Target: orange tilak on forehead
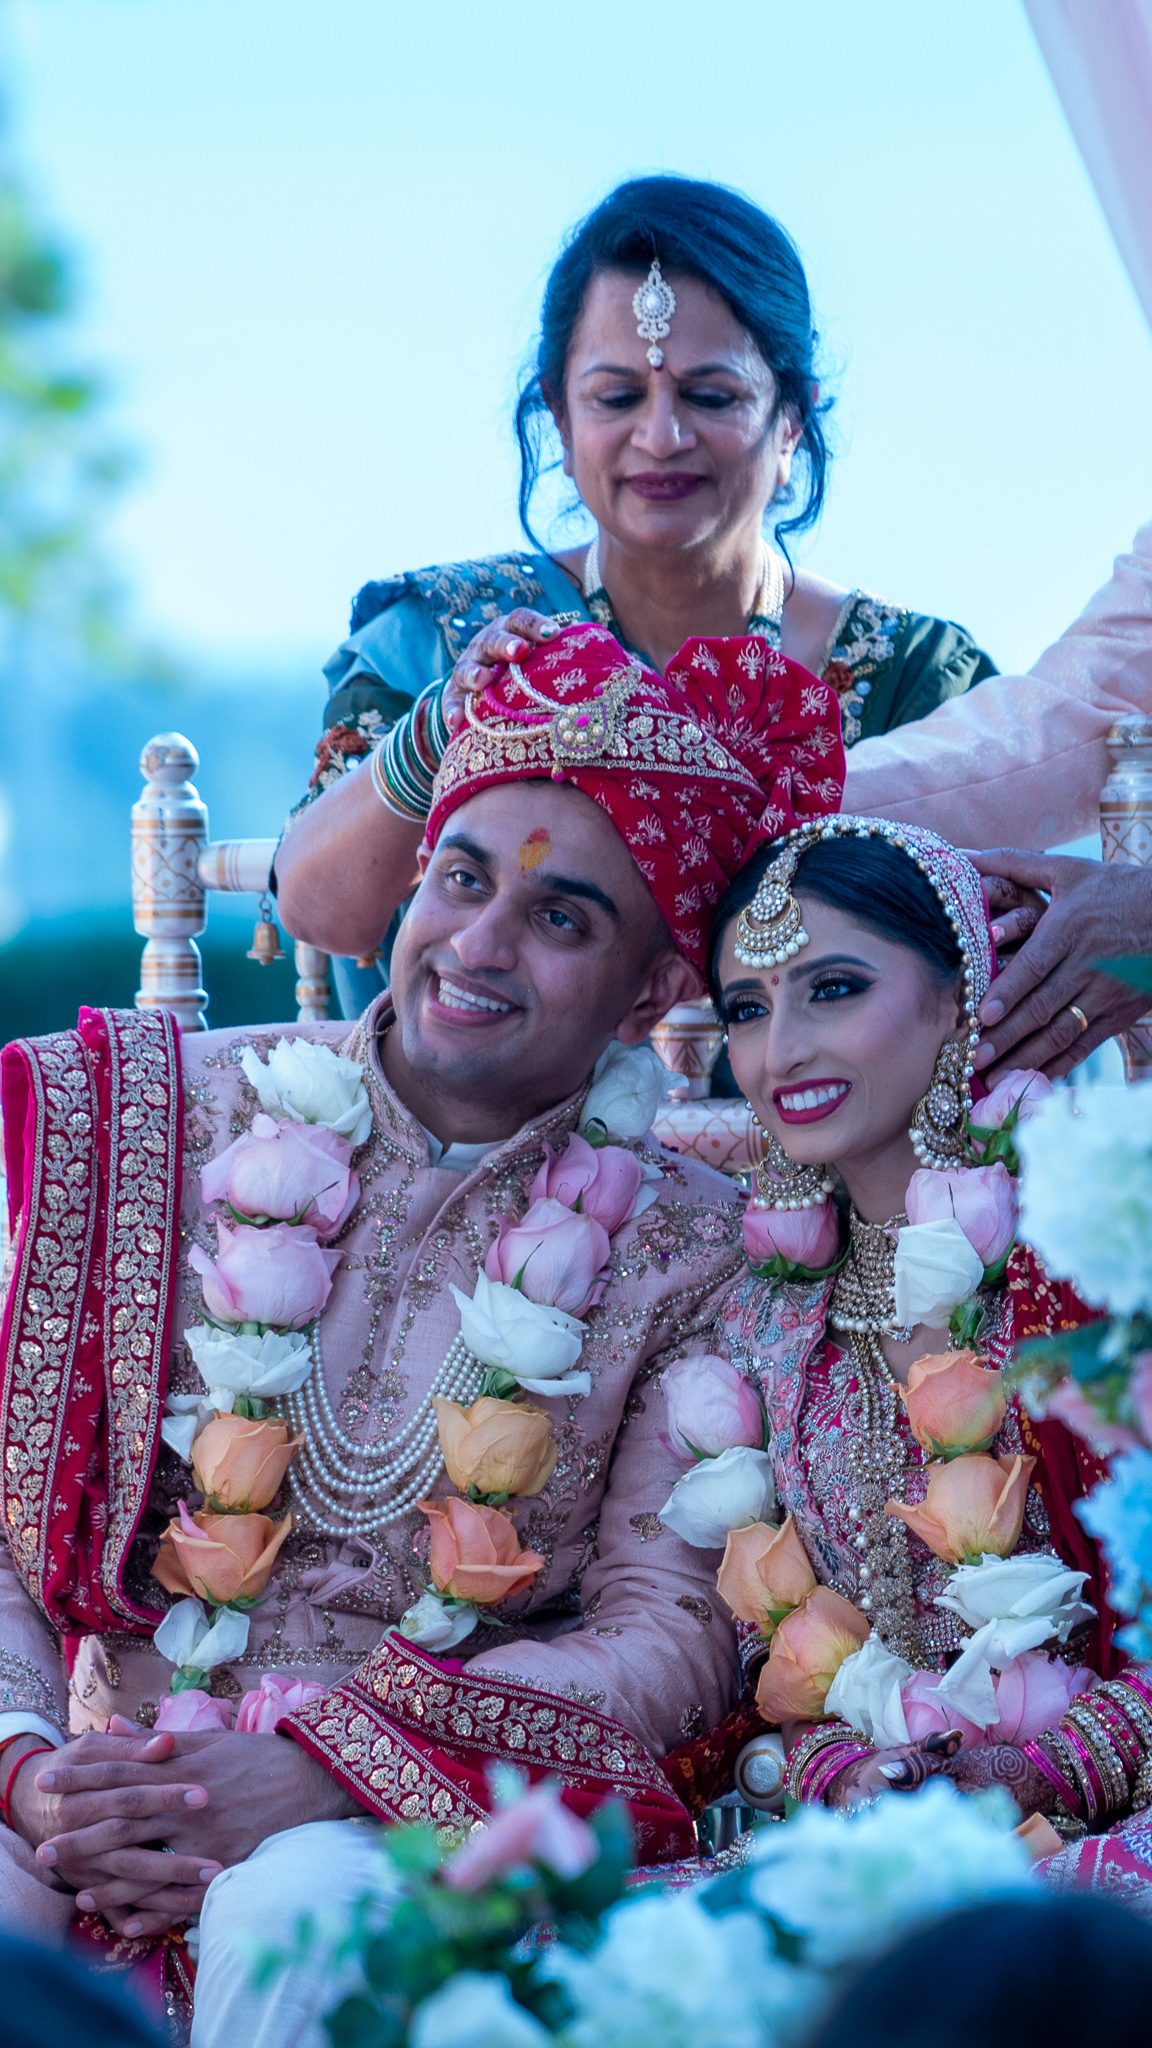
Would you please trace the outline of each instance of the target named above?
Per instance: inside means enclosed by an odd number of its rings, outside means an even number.
[[[518,857],[521,867],[530,870],[536,868],[551,852],[552,844],[549,832],[543,827],[537,827],[532,830],[518,849]]]

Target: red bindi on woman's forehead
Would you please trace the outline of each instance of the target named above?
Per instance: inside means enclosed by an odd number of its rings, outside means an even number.
[[[770,977],[772,986],[777,986],[779,982],[779,976],[774,974]]]

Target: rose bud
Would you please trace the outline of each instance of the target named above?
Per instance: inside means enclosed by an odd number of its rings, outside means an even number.
[[[264,1591],[278,1552],[294,1526],[291,1513],[278,1523],[261,1514],[233,1515],[201,1511],[190,1517],[184,1502],[179,1502],[179,1519],[170,1522],[163,1534],[152,1572],[165,1589],[177,1596],[193,1596],[221,1605],[240,1599],[253,1599]]]
[[[289,1440],[286,1425],[281,1422],[252,1421],[228,1413],[216,1415],[197,1436],[193,1445],[191,1463],[199,1486],[213,1509],[244,1513],[265,1508],[277,1495],[290,1461],[305,1441],[302,1435]]]
[[[504,1807],[474,1831],[442,1868],[442,1879],[450,1888],[470,1893],[518,1866],[539,1864],[566,1881],[578,1877],[597,1860],[601,1847],[592,1829],[563,1805],[560,1785],[545,1782]]]
[[[816,1589],[817,1582],[791,1515],[779,1529],[760,1522],[729,1532],[723,1560],[717,1576],[717,1590],[737,1619],[756,1626],[764,1639],[770,1639],[781,1621]]]
[[[359,1195],[359,1177],[348,1169],[353,1147],[326,1127],[275,1121],[260,1113],[248,1131],[201,1170],[201,1189],[205,1203],[224,1199],[244,1217],[299,1222],[315,1228],[319,1237],[332,1236],[348,1217]]]
[[[916,1361],[910,1369],[907,1388],[899,1388],[915,1439],[930,1455],[953,1457],[961,1452],[987,1451],[1003,1421],[1008,1406],[999,1371],[986,1368],[980,1356],[968,1350],[927,1356]]]
[[[835,1204],[829,1200],[817,1206],[793,1210],[767,1208],[751,1202],[745,1210],[743,1228],[745,1253],[754,1267],[770,1264],[776,1259],[818,1271],[832,1265],[839,1253],[839,1220]]]
[[[959,1712],[954,1702],[939,1695],[942,1673],[916,1670],[899,1688],[910,1742],[919,1743],[931,1735],[942,1734],[954,1729],[960,1731],[964,1749],[982,1746],[1001,1739],[994,1731],[977,1726]]]
[[[324,1687],[300,1681],[290,1681],[274,1671],[262,1675],[258,1689],[245,1692],[237,1706],[235,1733],[273,1733],[284,1718],[324,1695]]]
[[[177,1693],[165,1695],[160,1702],[153,1729],[186,1732],[199,1732],[207,1730],[231,1731],[233,1727],[233,1702],[226,1698],[217,1698],[198,1688],[186,1688]]]
[[[252,1323],[278,1329],[302,1328],[317,1317],[331,1290],[331,1275],[342,1253],[319,1246],[315,1232],[306,1226],[279,1224],[261,1229],[216,1222],[219,1250],[214,1263],[198,1245],[191,1246],[188,1262],[201,1276],[207,1314],[220,1323]]]
[[[1017,1229],[1018,1209],[1015,1183],[1002,1161],[989,1167],[945,1170],[922,1169],[913,1174],[907,1192],[906,1207],[910,1225],[933,1223],[954,1217],[986,1269],[997,1266],[1012,1247]]]
[[[372,1129],[372,1110],[364,1079],[363,1066],[334,1052],[330,1047],[301,1038],[279,1038],[265,1066],[252,1046],[244,1047],[240,1064],[266,1112],[298,1123],[329,1128],[355,1148],[365,1143]]]
[[[939,1556],[952,1563],[978,1563],[986,1553],[1006,1557],[1014,1550],[1021,1532],[1029,1482],[1036,1458],[1004,1455],[996,1458],[979,1454],[964,1454],[943,1465],[932,1467],[925,1500],[914,1508],[890,1499],[884,1512],[901,1520]]]
[[[1052,1083],[1038,1070],[1010,1070],[983,1099],[974,1104],[969,1118],[973,1142],[979,1150],[981,1139],[1001,1128],[1013,1107],[1017,1110],[1017,1126],[1032,1117],[1041,1103],[1054,1092]]]
[[[766,1721],[775,1724],[794,1719],[813,1721],[822,1717],[828,1689],[845,1658],[859,1650],[870,1633],[868,1621],[845,1598],[828,1587],[819,1586],[776,1627],[768,1659],[763,1665],[756,1691],[756,1704]]]
[[[1074,1698],[1096,1684],[1095,1674],[1086,1668],[1072,1669],[1060,1659],[1052,1660],[1040,1649],[1020,1653],[993,1681],[1000,1720],[988,1730],[988,1740],[998,1744],[1018,1745],[1036,1740],[1059,1722]]]
[[[761,1399],[754,1385],[726,1359],[715,1354],[685,1358],[666,1369],[660,1380],[666,1403],[669,1429],[664,1441],[681,1462],[689,1465],[699,1456],[714,1457],[724,1450],[740,1446],[764,1448],[765,1424]]]
[[[436,1589],[455,1598],[479,1604],[495,1604],[527,1589],[546,1561],[530,1549],[522,1549],[512,1519],[498,1510],[452,1497],[442,1503],[423,1501],[415,1504],[431,1523],[430,1573]]]
[[[626,1148],[610,1145],[597,1149],[578,1133],[573,1133],[564,1151],[558,1154],[546,1147],[546,1157],[530,1188],[530,1202],[552,1199],[595,1219],[611,1237],[621,1225],[657,1199],[655,1190],[647,1187],[641,1162]]]
[[[577,1214],[558,1201],[547,1199],[534,1202],[518,1224],[505,1219],[486,1257],[484,1270],[490,1280],[512,1286],[519,1280],[519,1289],[531,1300],[575,1315],[583,1313],[598,1300],[603,1285],[596,1282],[611,1253],[608,1234],[594,1218]]]
[[[483,1495],[536,1495],[547,1482],[557,1462],[558,1448],[551,1438],[551,1418],[537,1407],[485,1396],[468,1406],[439,1397],[434,1398],[441,1449],[446,1470],[453,1484],[465,1495],[473,1487]]]

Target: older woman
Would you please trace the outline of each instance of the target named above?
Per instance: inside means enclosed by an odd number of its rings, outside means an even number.
[[[558,432],[564,469],[596,527],[592,543],[552,555],[541,548],[423,570],[364,587],[354,605],[351,635],[327,665],[331,692],[313,788],[324,800],[301,812],[276,861],[280,903],[286,927],[337,954],[372,954],[410,884],[431,774],[463,692],[483,682],[488,666],[551,634],[555,616],[596,618],[661,672],[688,636],[756,633],[833,685],[840,696],[846,744],[920,717],[995,671],[964,630],[798,571],[764,540],[765,521],[777,507],[776,539],[810,526],[822,506],[828,462],[807,283],[797,252],[782,227],[745,199],[718,186],[660,176],[620,186],[576,230],[555,265],[545,293],[537,365],[516,410],[523,469],[520,505],[525,533],[547,436]],[[398,724],[405,729],[374,758],[372,775],[346,776]],[[358,1008],[379,986],[365,976],[341,991]],[[456,663],[446,707],[437,682]]]

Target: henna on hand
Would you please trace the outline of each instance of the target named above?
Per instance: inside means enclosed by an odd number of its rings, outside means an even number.
[[[1056,1810],[1059,1803],[1057,1792],[1020,1748],[1014,1745],[1000,1744],[962,1750],[949,1764],[949,1774],[960,1791],[972,1792],[998,1785],[1007,1790],[1024,1817],[1036,1812],[1050,1814]]]

